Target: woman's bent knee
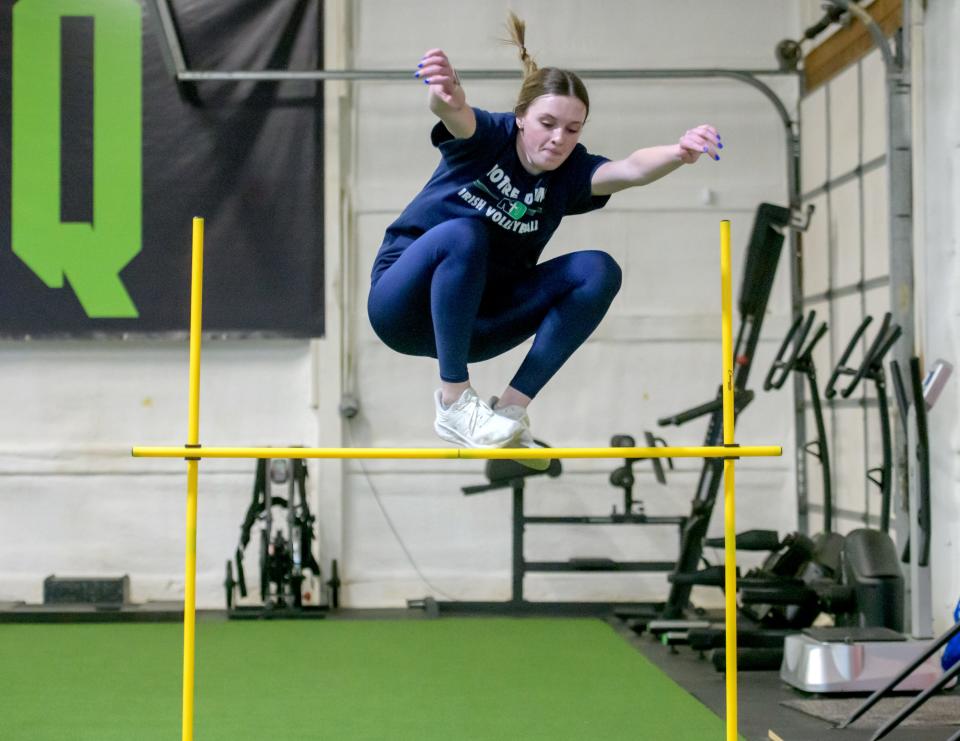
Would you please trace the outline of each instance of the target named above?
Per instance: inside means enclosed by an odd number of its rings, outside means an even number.
[[[622,283],[622,269],[613,257],[607,253],[599,250],[590,250],[578,253],[579,263],[578,267],[584,277],[584,285],[589,287],[591,291],[607,297],[611,300],[620,290]]]

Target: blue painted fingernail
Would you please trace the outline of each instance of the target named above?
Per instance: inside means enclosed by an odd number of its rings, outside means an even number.
[[[417,64],[418,68],[421,68],[423,65],[423,63],[421,62]]]
[[[717,134],[717,138],[720,139],[721,137],[721,136],[718,132]]]
[[[721,149],[722,149],[724,145],[723,146],[722,142],[718,142],[718,148]]]
[[[708,150],[709,149],[705,146],[703,146],[702,150],[705,154]]]
[[[425,78],[423,80],[425,84],[429,84],[429,79]]]
[[[716,155],[715,158],[716,161],[719,161],[720,158],[719,155]]]
[[[413,73],[413,75],[416,79],[417,78],[420,76],[420,72],[418,71],[417,71]]]

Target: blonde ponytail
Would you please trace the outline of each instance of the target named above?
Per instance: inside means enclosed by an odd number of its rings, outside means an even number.
[[[540,68],[528,53],[525,44],[525,23],[510,10],[506,26],[509,37],[503,42],[518,47],[523,68],[523,79],[514,112],[518,116],[522,116],[533,101],[543,95],[556,95],[573,96],[582,101],[589,113],[589,99],[586,88],[578,76],[572,71],[551,67]]]
[[[508,15],[508,20],[506,26],[509,38],[505,39],[505,43],[512,44],[518,48],[525,78],[535,74],[538,70],[537,64],[529,54],[525,46],[525,22],[519,18],[516,14],[510,11]]]

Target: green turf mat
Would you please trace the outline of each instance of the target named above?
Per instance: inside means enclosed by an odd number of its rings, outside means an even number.
[[[585,619],[444,618],[439,620],[242,622],[200,621],[197,628],[197,677],[195,738],[199,741],[232,741],[236,739],[332,739],[336,741],[414,739],[418,741],[645,739],[695,741],[724,738],[723,721],[669,679],[602,621]],[[176,624],[25,625],[0,624],[0,736],[7,741],[172,741],[180,738],[182,628]]]

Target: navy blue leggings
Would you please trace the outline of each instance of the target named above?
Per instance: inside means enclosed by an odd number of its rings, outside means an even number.
[[[374,331],[390,348],[405,354],[438,358],[441,380],[454,383],[468,380],[467,364],[496,357],[535,335],[534,343],[509,385],[532,399],[598,325],[621,286],[621,270],[613,258],[604,252],[591,250],[562,255],[519,273],[499,269],[486,223],[477,219],[454,219],[436,226],[411,243],[391,265],[376,267],[368,300],[368,315]]]

